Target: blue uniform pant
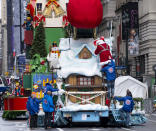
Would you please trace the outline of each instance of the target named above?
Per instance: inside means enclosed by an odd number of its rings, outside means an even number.
[[[52,112],[45,112],[45,121],[44,119],[45,128],[53,126],[52,125],[51,121],[52,119]]]
[[[38,115],[36,114],[32,115],[30,117],[30,128],[34,128],[32,127],[36,128],[37,127],[37,123]]]
[[[119,111],[121,119],[124,120],[124,126],[129,127],[130,125],[130,113],[125,111],[122,109],[119,110]]]
[[[114,96],[114,81],[107,81],[107,87],[108,93],[107,97],[109,98],[113,96]]]

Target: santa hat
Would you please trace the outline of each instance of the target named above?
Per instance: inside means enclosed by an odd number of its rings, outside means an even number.
[[[99,45],[104,43],[104,36],[101,36],[101,37],[95,40],[94,43],[95,46]]]
[[[96,40],[94,42],[95,47],[96,46],[104,43],[104,41],[100,39]]]
[[[101,35],[100,40],[103,40],[104,42],[104,36],[102,36]]]

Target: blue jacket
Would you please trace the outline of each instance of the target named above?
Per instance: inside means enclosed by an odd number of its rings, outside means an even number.
[[[27,110],[29,111],[30,115],[33,115],[38,113],[39,111],[39,103],[42,101],[36,98],[29,97],[27,103]]]
[[[44,94],[47,94],[48,91],[54,92],[59,90],[58,89],[54,89],[51,84],[47,83],[46,85]]]
[[[105,72],[106,73],[106,77],[108,81],[114,81],[116,77],[115,68],[115,63],[112,59],[111,61],[108,65],[103,68],[102,68],[101,72]]]
[[[122,98],[116,97],[113,98],[119,101],[123,101],[124,103],[122,109],[126,112],[132,112],[134,106],[134,102],[131,96],[127,96],[123,97],[120,97]]]
[[[46,112],[54,112],[54,108],[53,99],[51,95],[45,94],[42,102],[43,111]]]

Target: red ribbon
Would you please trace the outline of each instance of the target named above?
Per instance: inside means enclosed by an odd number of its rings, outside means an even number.
[[[55,1],[57,0],[52,0],[48,1],[48,3],[46,5],[46,7],[49,7],[52,3],[57,7],[61,6],[58,4],[59,3]]]

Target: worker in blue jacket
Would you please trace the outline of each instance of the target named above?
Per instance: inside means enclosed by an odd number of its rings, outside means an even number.
[[[34,128],[32,127],[36,128],[37,126],[37,122],[39,109],[39,105],[41,101],[42,100],[37,99],[36,97],[36,93],[34,92],[32,92],[32,95],[28,98],[27,105],[27,110],[29,111],[30,119],[30,128]]]
[[[126,118],[125,125],[127,127],[129,127],[130,123],[130,115],[132,111],[134,106],[134,102],[132,96],[132,94],[128,89],[125,97],[115,97],[113,98],[119,101],[123,101],[123,103],[124,101],[123,106],[120,110],[120,112],[121,118],[125,117]]]
[[[45,120],[44,121],[45,129],[47,129],[47,127],[51,127],[52,125],[51,126],[52,115],[52,111],[53,113],[55,108],[54,107],[53,101],[52,92],[58,91],[58,89],[51,88],[53,87],[49,85],[47,85],[47,90],[45,94],[44,93],[44,97],[42,103],[43,110],[45,113]]]
[[[111,62],[107,63],[109,64],[107,65],[106,66],[102,68],[101,72],[103,73],[104,72],[106,74],[107,84],[108,95],[107,96],[108,98],[113,97],[114,93],[114,84],[116,77],[115,67],[115,63],[111,58]]]

